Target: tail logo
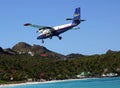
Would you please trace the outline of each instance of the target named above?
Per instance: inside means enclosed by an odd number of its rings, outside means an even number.
[[[81,14],[75,14],[74,17],[76,17],[80,15]]]

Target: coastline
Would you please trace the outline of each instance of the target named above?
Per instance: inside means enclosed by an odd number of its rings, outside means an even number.
[[[41,82],[28,82],[22,83],[10,84],[0,84],[0,88],[10,87],[15,86],[27,85],[38,84],[44,84],[51,83],[64,82],[69,81],[82,80],[93,79],[91,78],[83,78],[81,79],[72,79],[60,80],[54,80]]]
[[[41,82],[27,82],[21,83],[7,84],[0,84],[0,88],[7,88],[17,86],[21,86],[24,85],[22,86],[27,85],[40,84],[45,84],[52,83],[65,82],[71,81],[84,80],[92,79],[103,78],[112,78],[110,77],[92,77],[90,78],[84,78],[72,79],[58,80],[45,81]],[[119,77],[118,75],[117,77]]]

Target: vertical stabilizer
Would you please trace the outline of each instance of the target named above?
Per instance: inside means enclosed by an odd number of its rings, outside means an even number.
[[[76,7],[73,18],[73,23],[75,24],[79,24],[80,22],[80,7],[78,7],[77,9]]]

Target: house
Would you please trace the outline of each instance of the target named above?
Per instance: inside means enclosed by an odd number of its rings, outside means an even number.
[[[33,55],[35,54],[30,51],[27,53],[32,56],[35,56]]]
[[[40,56],[45,57],[49,55],[46,54],[40,54]]]
[[[100,76],[105,77],[109,77],[118,76],[118,74],[116,73],[110,73],[104,74],[104,73]]]
[[[81,72],[78,76],[77,74],[77,78],[83,78],[91,75],[91,73],[89,72]]]

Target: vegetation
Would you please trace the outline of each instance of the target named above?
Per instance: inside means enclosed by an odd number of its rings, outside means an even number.
[[[8,55],[0,54],[0,84],[12,81],[24,81],[29,79],[33,79],[33,80],[37,81],[41,79],[51,80],[54,79],[61,79],[76,78],[76,75],[80,74],[82,72],[90,72],[92,77],[99,77],[104,73],[110,73],[110,72],[119,74],[120,76],[120,52],[113,52],[111,53],[107,53],[103,55],[98,55],[86,56],[70,59],[63,60],[51,58],[49,57],[44,57],[37,55],[33,56],[27,55],[29,54],[17,55]]]

